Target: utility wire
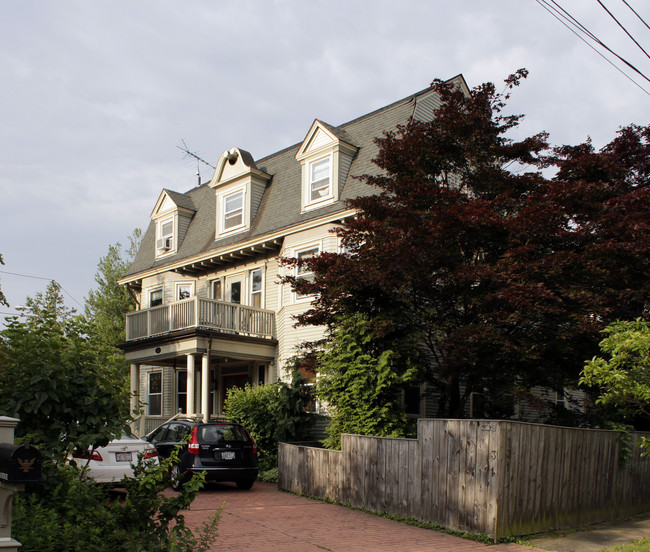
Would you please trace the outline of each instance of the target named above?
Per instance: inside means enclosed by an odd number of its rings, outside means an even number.
[[[51,282],[56,280],[49,278],[35,276],[16,273],[0,270],[0,273],[15,276],[34,279],[42,280]],[[61,290],[65,293],[76,303],[83,309],[83,305],[66,290],[59,284]]]
[[[646,56],[646,57],[650,58],[650,55],[646,51],[634,38],[627,30],[610,11],[602,2],[601,0],[596,0],[601,6],[628,36],[643,52]]]
[[[650,27],[640,15],[630,6],[626,0],[622,0],[623,3],[639,18],[648,29],[650,29]]]
[[[644,88],[614,63],[600,52],[572,28],[562,19],[569,19],[560,13],[559,14],[557,9],[547,4],[546,0],[536,0],[537,3],[545,9],[562,24],[607,62],[646,94],[650,96],[650,92]],[[583,27],[576,21],[573,25],[580,27]],[[589,33],[585,29],[583,32]]]
[[[549,1],[565,14],[577,26],[595,42],[604,48],[649,82],[650,82],[650,78],[649,78],[634,66],[618,54],[611,49],[599,39],[563,8],[554,0]],[[547,0],[541,0],[545,3],[548,3]]]

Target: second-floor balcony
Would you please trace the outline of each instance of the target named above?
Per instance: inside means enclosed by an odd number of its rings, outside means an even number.
[[[237,304],[197,297],[193,297],[176,302],[145,309],[127,314],[126,321],[126,337],[127,341],[163,335],[180,330],[196,328],[211,329],[219,332],[271,339],[275,339],[275,312]]]

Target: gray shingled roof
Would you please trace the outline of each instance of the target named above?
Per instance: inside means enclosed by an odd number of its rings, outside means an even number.
[[[196,208],[192,199],[189,195],[177,192],[167,189],[163,189],[174,202],[178,207],[194,211],[196,211]]]
[[[399,124],[405,124],[413,114],[417,100],[432,90],[428,88],[413,95],[337,127],[326,125],[338,136],[359,148],[353,161],[339,201],[323,208],[301,213],[301,166],[295,156],[301,144],[297,144],[254,162],[256,166],[273,177],[267,187],[249,231],[215,241],[216,207],[216,192],[205,184],[181,194],[167,190],[176,204],[196,211],[177,254],[155,260],[155,223],[150,222],[142,240],[140,249],[133,263],[124,278],[155,268],[163,268],[168,265],[239,242],[255,239],[331,213],[345,210],[344,201],[374,192],[371,188],[354,177],[366,174],[376,174],[380,171],[372,162],[378,151],[373,140],[387,130],[393,129]]]

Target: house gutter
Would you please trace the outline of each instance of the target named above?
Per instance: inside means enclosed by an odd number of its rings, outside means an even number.
[[[312,219],[307,222],[294,226],[289,229],[286,228],[260,238],[225,248],[221,251],[217,249],[207,253],[184,259],[175,263],[149,269],[145,271],[124,277],[118,280],[118,284],[123,285],[127,285],[147,277],[156,275],[165,272],[174,271],[195,264],[210,260],[216,257],[224,256],[257,246],[262,245],[267,242],[281,239],[285,237],[325,223],[333,223],[357,214],[357,210],[353,209],[346,209],[346,210],[324,216],[317,219]]]

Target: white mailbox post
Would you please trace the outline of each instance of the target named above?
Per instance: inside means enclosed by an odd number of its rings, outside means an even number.
[[[12,498],[15,493],[24,490],[24,485],[20,485],[10,484],[0,478],[0,552],[17,552],[21,544],[11,537],[11,514]],[[19,420],[15,418],[0,416],[0,443],[14,443],[14,429]]]

